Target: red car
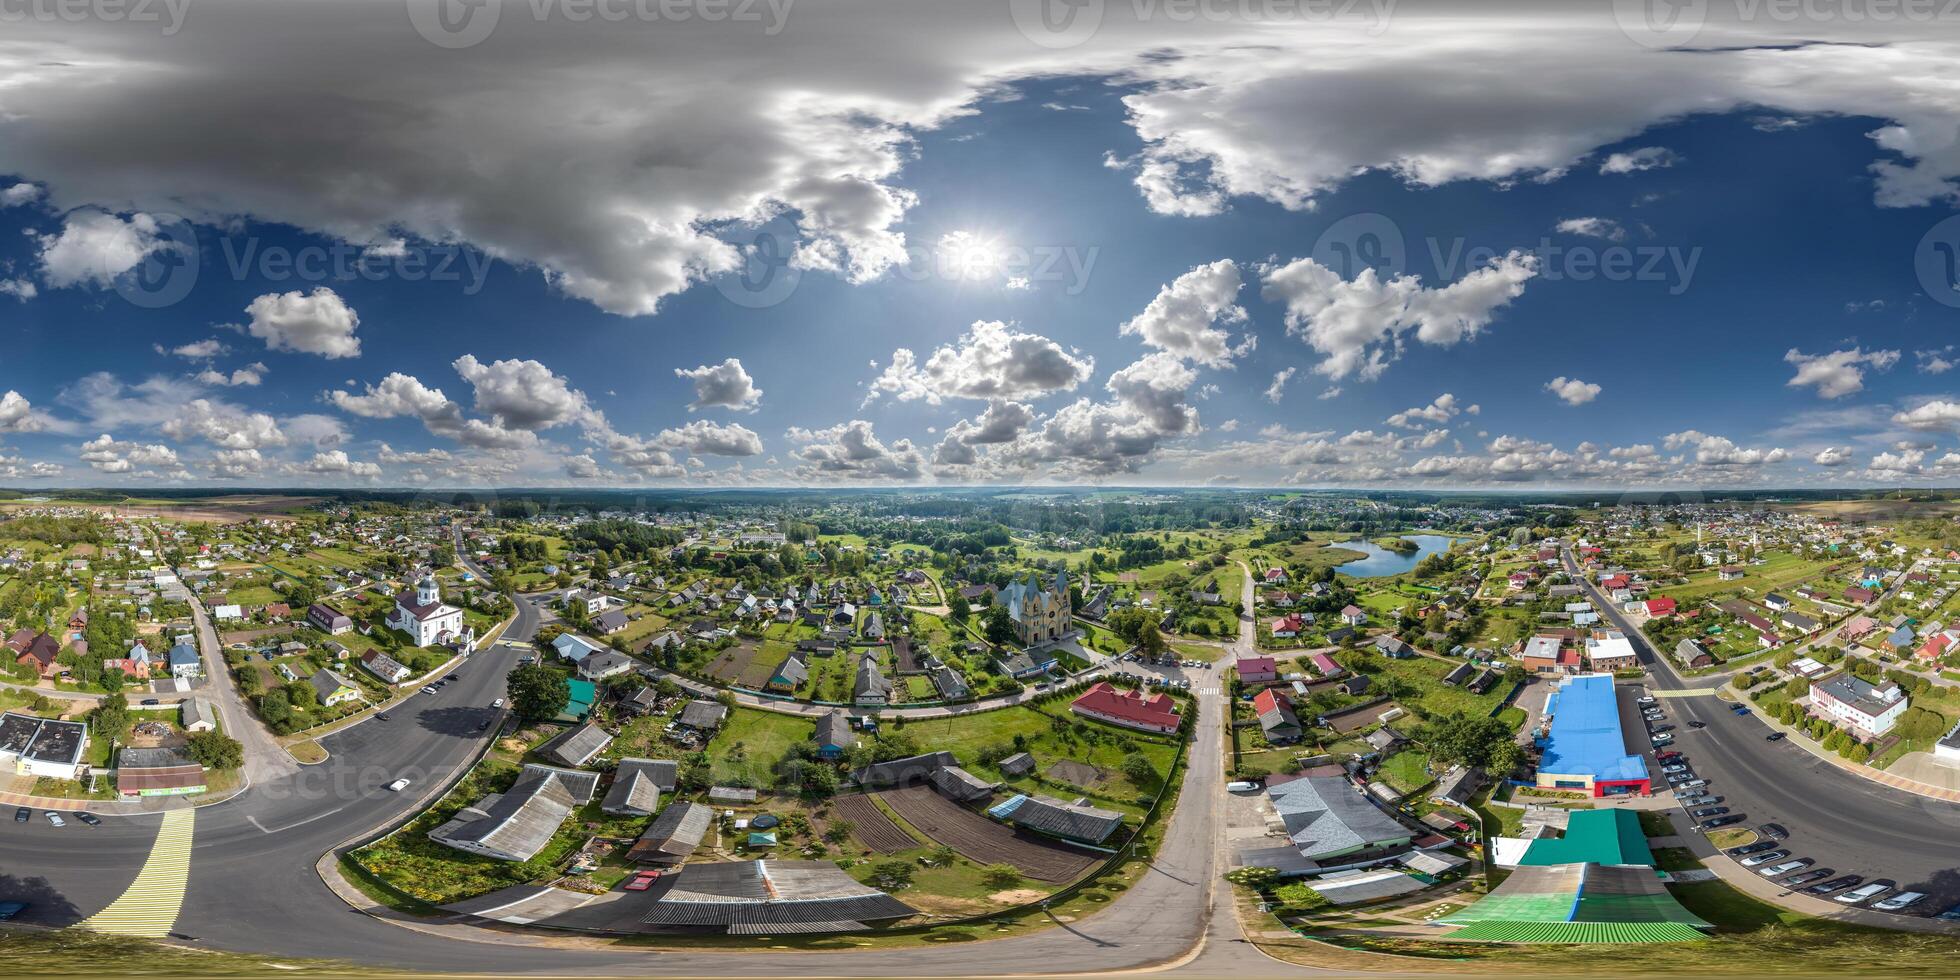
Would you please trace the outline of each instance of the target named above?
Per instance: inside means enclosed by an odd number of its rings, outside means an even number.
[[[643,870],[638,872],[623,886],[626,891],[641,891],[648,890],[651,886],[663,873],[659,870]]]

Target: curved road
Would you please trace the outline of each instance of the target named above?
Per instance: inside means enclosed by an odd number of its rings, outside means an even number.
[[[1267,958],[1241,940],[1228,889],[1219,882],[1224,698],[1217,690],[1202,692],[1196,741],[1189,754],[1182,796],[1154,866],[1116,901],[1088,919],[1018,937],[976,944],[843,953],[661,952],[420,923],[413,929],[355,912],[320,881],[313,866],[323,852],[413,810],[418,795],[442,784],[472,758],[481,738],[476,726],[501,714],[487,705],[504,694],[504,677],[520,653],[499,643],[472,655],[454,670],[460,677],[433,695],[416,695],[389,712],[389,721],[368,720],[322,739],[330,759],[264,780],[230,801],[197,810],[188,889],[174,929],[208,947],[299,957],[320,957],[423,971],[564,975],[951,976],[1109,972],[1163,967],[1209,976],[1306,972]],[[41,820],[0,826],[0,898],[22,898],[34,904],[26,919],[46,925],[71,925],[107,906],[129,887],[157,836],[160,816],[106,817],[102,826],[54,828]],[[518,616],[505,637],[522,642],[533,636],[544,614],[532,600],[518,597]],[[388,792],[384,784],[403,775],[415,781],[406,794]]]
[[[1771,729],[1754,714],[1738,715],[1714,695],[1675,695],[1659,700],[1677,737],[1671,747],[1683,753],[1696,772],[1733,812],[1748,815],[1747,826],[1776,821],[1792,833],[1785,844],[1795,856],[1813,858],[1818,868],[1895,880],[1902,889],[1926,892],[1931,896],[1912,911],[1932,915],[1960,901],[1960,851],[1953,841],[1960,830],[1960,806],[1894,789],[1843,771],[1787,740],[1767,741]],[[1684,678],[1584,575],[1567,547],[1563,557],[1568,572],[1581,584],[1604,617],[1628,637],[1650,675],[1648,686],[1658,692],[1702,691],[1711,681]],[[1687,726],[1692,720],[1706,725],[1698,731]]]

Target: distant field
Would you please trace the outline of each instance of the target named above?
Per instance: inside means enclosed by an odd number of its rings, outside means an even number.
[[[258,518],[285,518],[326,498],[315,496],[253,494],[243,494],[180,501],[133,497],[114,503],[72,500],[55,497],[42,501],[0,501],[0,511],[51,506],[72,507],[136,517],[160,517],[193,522],[236,523]]]

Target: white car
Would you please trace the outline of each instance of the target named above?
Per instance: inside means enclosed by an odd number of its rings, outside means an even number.
[[[498,698],[492,701],[491,707],[499,709],[504,708],[505,700],[502,698]]]
[[[1651,695],[1645,695],[1637,699],[1637,703],[1641,705],[1652,705],[1657,703],[1657,699]]]
[[[59,828],[65,826],[65,821],[59,814],[53,811],[46,811],[45,816],[52,826]]]
[[[1853,905],[1862,903],[1890,890],[1890,886],[1880,883],[1872,883],[1836,896],[1834,900],[1842,904]]]
[[[421,689],[421,693],[432,695],[436,693],[436,689],[432,686],[425,686]]]
[[[1751,855],[1741,859],[1739,863],[1746,867],[1754,867],[1788,857],[1790,852],[1786,850],[1777,849],[1769,851]]]
[[[1808,866],[1810,862],[1806,859],[1797,859],[1779,863],[1775,865],[1758,869],[1760,875],[1771,878],[1778,877]]]
[[[1926,897],[1924,893],[1907,891],[1873,903],[1872,908],[1884,911],[1898,911],[1917,903]]]
[[[411,781],[407,778],[398,778],[385,786],[389,791],[396,792],[400,792],[410,785]]]
[[[1234,781],[1227,784],[1227,792],[1240,793],[1257,791],[1260,787],[1258,783],[1247,781]]]
[[[1666,774],[1671,774],[1684,773],[1690,771],[1686,765],[1676,764],[1673,764],[1662,767],[1662,772]]]

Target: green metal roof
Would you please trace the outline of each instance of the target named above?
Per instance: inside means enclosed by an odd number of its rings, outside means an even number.
[[[1557,838],[1541,838],[1531,843],[1520,860],[1521,866],[1537,866],[1588,863],[1606,865],[1654,865],[1654,859],[1635,812],[1623,809],[1573,810],[1563,837]]]

